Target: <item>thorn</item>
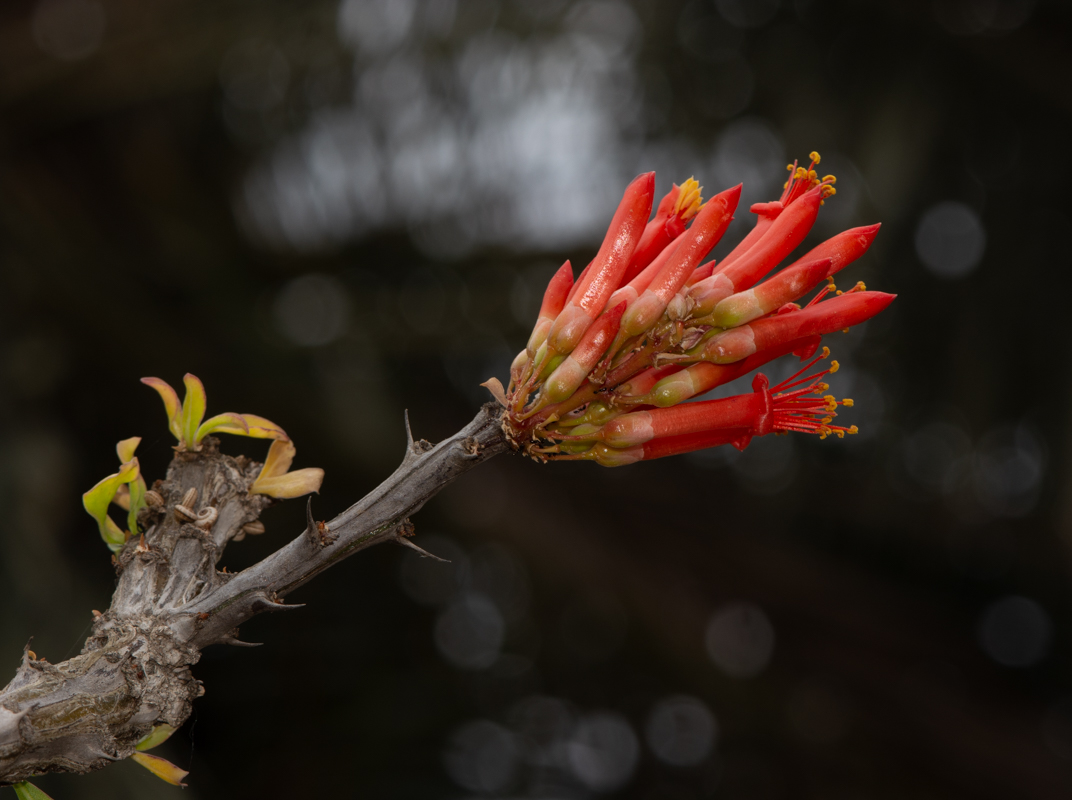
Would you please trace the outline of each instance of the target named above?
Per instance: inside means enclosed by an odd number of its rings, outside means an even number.
[[[395,530],[395,538],[396,542],[417,552],[423,557],[427,557],[443,563],[451,563],[448,559],[442,558],[425,550],[406,537],[414,535],[415,529],[413,524],[407,519]]]
[[[242,641],[232,637],[229,636],[218,639],[218,643],[231,645],[237,647],[252,648],[262,646],[263,643],[257,643]]]
[[[318,529],[312,511],[312,496],[310,495],[307,501],[306,518],[307,516],[307,525],[306,532],[314,543],[318,543]]]
[[[415,442],[412,433],[408,409],[404,409],[404,417],[407,439],[407,449],[412,452],[415,448]]]

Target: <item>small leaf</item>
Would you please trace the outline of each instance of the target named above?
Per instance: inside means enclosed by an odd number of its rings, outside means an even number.
[[[248,426],[248,431],[245,435],[254,438],[267,438],[279,440],[289,440],[288,436],[283,429],[271,421],[259,416],[251,414],[241,414]]]
[[[142,437],[131,437],[131,438],[123,440],[118,443],[116,448],[119,459],[121,463],[126,463],[132,460],[137,447],[140,443]]]
[[[501,382],[498,378],[493,377],[479,385],[489,390],[494,398],[501,406],[506,407],[507,403],[506,395]]]
[[[165,723],[154,727],[152,731],[140,740],[136,745],[136,750],[141,751],[147,751],[161,744],[169,738],[177,729]]]
[[[182,406],[182,440],[186,447],[192,450],[197,450],[196,434],[204,416],[207,404],[207,398],[204,387],[201,381],[191,373],[187,373],[184,377],[184,383],[186,390]]]
[[[121,486],[135,480],[139,475],[139,465],[136,458],[120,466],[119,472],[102,480],[83,495],[83,505],[87,512],[97,521],[101,535],[113,552],[117,552],[126,540],[125,535],[107,513],[110,504]]]
[[[190,772],[181,769],[165,759],[142,752],[135,752],[129,757],[134,761],[168,783],[177,786],[187,786],[182,781]]]
[[[142,383],[154,388],[160,395],[164,403],[168,418],[169,430],[181,443],[183,441],[181,420],[182,406],[176,393],[172,387],[161,379],[153,377],[141,378]]]
[[[259,477],[254,482],[249,491],[253,494],[262,494],[281,499],[288,499],[298,497],[313,492],[318,492],[324,477],[324,470],[317,468],[305,468],[280,476],[263,478]]]
[[[204,422],[197,429],[194,442],[198,446],[205,436],[211,433],[232,433],[240,435],[249,435],[249,427],[242,415],[228,412],[215,416]]]
[[[128,485],[128,530],[133,534],[138,532],[137,518],[140,510],[146,506],[145,500],[146,484],[143,477],[139,474],[137,478]]]
[[[130,507],[130,496],[129,485],[125,484],[120,486],[112,500],[112,502],[125,511],[129,511]]]
[[[291,441],[276,440],[271,445],[263,466],[256,480],[278,477],[287,474],[297,450]]]
[[[16,793],[17,800],[53,800],[50,796],[31,783],[23,781],[12,785]]]

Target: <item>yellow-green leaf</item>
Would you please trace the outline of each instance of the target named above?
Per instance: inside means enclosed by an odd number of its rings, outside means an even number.
[[[313,492],[318,492],[323,481],[324,471],[319,468],[306,468],[274,477],[257,477],[250,489],[251,494],[262,494],[281,499],[288,499],[298,497]]]
[[[152,731],[140,740],[136,745],[136,750],[141,751],[147,751],[161,744],[169,738],[177,729],[165,723],[154,727]]]
[[[23,781],[12,785],[16,793],[17,800],[53,800],[50,796],[31,783]]]
[[[100,481],[83,495],[83,503],[86,511],[100,523],[107,517],[108,507],[120,486],[133,480],[139,473],[139,465],[137,459],[133,459],[122,465],[118,473],[111,475]]]
[[[201,381],[191,373],[187,373],[184,377],[184,383],[186,390],[182,406],[182,440],[188,449],[197,449],[196,434],[204,416],[207,404],[207,398],[204,387]]]
[[[190,774],[165,759],[146,753],[136,751],[129,757],[134,761],[168,783],[177,786],[186,786],[181,780]]]
[[[141,440],[141,437],[133,437],[120,441],[117,445],[117,453],[121,463],[125,463],[129,462],[134,458],[134,454]]]
[[[248,435],[249,427],[242,415],[228,412],[213,417],[203,422],[197,430],[194,443],[198,446],[205,436],[211,433],[231,433],[241,435]]]
[[[181,417],[182,413],[182,407],[177,394],[171,386],[161,379],[153,377],[141,378],[142,383],[154,388],[162,398],[168,418],[169,429],[179,442],[183,441]]]
[[[133,534],[138,533],[137,517],[139,512],[145,505],[146,484],[143,477],[139,474],[137,478],[128,485],[128,530]]]
[[[257,415],[251,414],[241,414],[248,427],[248,432],[243,434],[253,438],[265,438],[279,440],[288,440],[289,438],[283,429],[271,421]]]
[[[290,440],[276,440],[271,445],[261,471],[258,476],[257,481],[264,479],[282,476],[289,470],[296,452],[296,448]]]
[[[125,511],[130,511],[130,494],[128,485],[125,484],[120,486],[112,500],[112,502]]]

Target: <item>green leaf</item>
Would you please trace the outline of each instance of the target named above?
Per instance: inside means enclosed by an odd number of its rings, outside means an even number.
[[[133,437],[120,441],[117,445],[117,454],[121,463],[125,463],[129,462],[134,458],[134,454],[141,440],[141,437]]]
[[[161,379],[153,377],[141,378],[142,383],[148,385],[158,392],[164,403],[168,419],[169,429],[179,442],[183,441],[181,418],[182,407],[177,394],[171,386]]]
[[[147,751],[161,744],[169,738],[177,729],[165,723],[154,727],[152,731],[140,740],[136,745],[136,750],[141,751]]]
[[[242,415],[228,412],[213,417],[202,423],[196,431],[195,444],[199,445],[205,436],[211,433],[229,433],[249,436],[249,427]]]
[[[181,780],[188,775],[188,771],[183,770],[165,759],[142,752],[135,752],[129,757],[134,761],[168,783],[177,786],[186,786]]]
[[[207,404],[207,399],[204,387],[201,381],[191,373],[187,373],[184,377],[184,383],[186,390],[182,406],[182,441],[188,449],[197,450],[196,435],[204,416]]]
[[[23,781],[12,785],[16,793],[17,800],[53,800],[50,796],[31,783]]]

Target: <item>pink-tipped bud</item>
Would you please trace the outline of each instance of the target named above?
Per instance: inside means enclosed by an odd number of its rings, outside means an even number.
[[[740,327],[721,332],[703,343],[700,359],[722,364],[733,363],[762,350],[779,346],[796,339],[829,333],[862,323],[887,307],[897,295],[865,291],[847,293],[802,310],[769,316]]]
[[[703,394],[753,371],[766,364],[791,352],[802,359],[810,357],[820,345],[821,336],[795,340],[761,351],[733,364],[717,364],[704,361],[694,364],[679,372],[661,378],[646,395],[635,398],[641,402],[659,407],[668,407]]]
[[[778,215],[768,229],[749,250],[738,259],[721,269],[719,273],[727,276],[739,291],[751,287],[772,269],[801,243],[813,226],[823,199],[823,187],[817,187],[808,192]]]
[[[537,321],[528,342],[527,349],[530,356],[534,356],[539,347],[545,340],[553,324],[565,305],[568,296],[573,285],[573,277],[571,264],[568,259],[554,274],[546,287]]]
[[[695,302],[693,313],[696,318],[701,317],[711,313],[720,301],[735,294],[735,288],[731,279],[721,272],[716,272],[710,276],[698,282],[688,290],[689,297]]]
[[[649,286],[648,289],[666,303],[680,290],[702,260],[719,241],[732,220],[743,187],[739,185],[723,191],[711,199],[698,214],[691,228],[683,234],[680,242],[672,255]]]
[[[631,281],[652,262],[665,247],[685,230],[687,224],[702,208],[701,186],[691,177],[680,186],[674,185],[670,192],[662,199],[652,220],[648,223],[632,257],[630,265],[622,279],[624,284]]]
[[[624,448],[642,444],[652,439],[698,433],[721,429],[748,429],[760,434],[768,432],[768,422],[773,404],[766,377],[758,374],[753,382],[754,393],[715,400],[687,403],[672,407],[629,413],[612,420],[603,426],[601,440],[612,447]]]
[[[609,227],[604,241],[587,274],[580,279],[571,303],[581,308],[593,319],[602,312],[609,297],[619,286],[651,212],[654,190],[654,171],[638,176],[627,188]]]
[[[710,316],[710,323],[717,327],[732,328],[763,316],[803,296],[826,277],[832,262],[830,258],[820,258],[788,267],[755,288],[738,293],[719,302]]]
[[[716,265],[716,261],[711,261],[696,268],[693,273],[686,282],[686,287],[690,287],[710,276],[714,270]]]
[[[621,303],[601,316],[587,331],[568,357],[557,367],[547,380],[542,391],[547,403],[559,403],[570,397],[583,382],[617,335],[625,304]]]
[[[804,255],[797,263],[803,263],[823,258],[828,258],[832,261],[826,276],[833,275],[863,255],[870,247],[881,227],[881,223],[860,227],[847,230],[823,242]]]
[[[717,269],[721,270],[740,258],[750,250],[768,230],[784,209],[782,203],[778,201],[767,203],[755,203],[750,208],[750,212],[757,215],[757,220],[751,231],[738,244],[719,264]]]

